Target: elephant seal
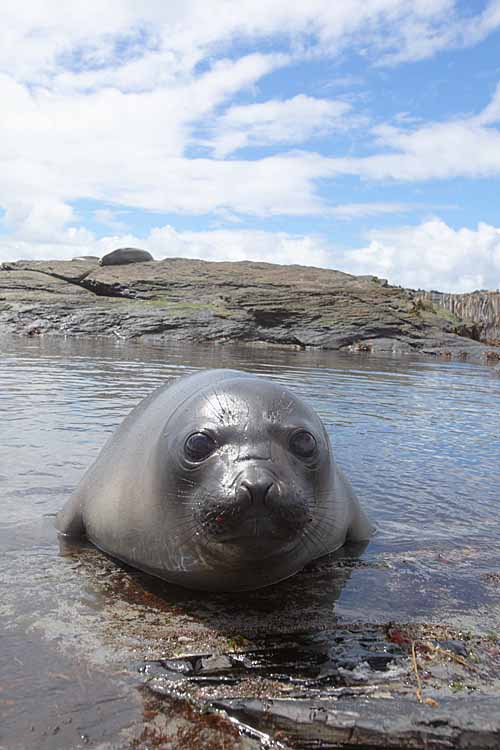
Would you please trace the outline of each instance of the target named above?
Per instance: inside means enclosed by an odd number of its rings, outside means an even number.
[[[104,255],[99,262],[101,266],[116,265],[122,265],[134,263],[155,261],[154,260],[153,256],[147,251],[135,248],[119,248]]]
[[[86,537],[101,550],[139,569],[187,588],[227,591],[257,589],[279,581],[299,572],[310,561],[340,548],[347,539],[354,542],[368,540],[372,528],[349,483],[334,460],[326,430],[312,408],[282,385],[236,370],[205,370],[160,387],[136,406],[111,437],[56,519],[59,533],[68,537]]]

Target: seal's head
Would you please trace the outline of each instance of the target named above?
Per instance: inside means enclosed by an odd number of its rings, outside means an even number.
[[[293,556],[299,546],[303,548],[315,538],[317,523],[331,474],[331,452],[327,434],[319,418],[310,406],[282,386],[256,377],[237,377],[199,390],[178,406],[165,425],[159,450],[169,457],[164,489],[170,512],[177,516],[179,535],[192,533],[205,560],[211,558],[232,568]]]
[[[84,535],[104,551],[154,575],[191,588],[215,590],[257,589],[295,574],[310,561],[340,547],[348,537],[353,540],[367,539],[371,528],[346,478],[335,464],[326,431],[314,410],[282,385],[246,373],[229,370],[209,370],[187,376],[156,390],[133,410],[110,439],[56,519],[60,534],[75,537]]]

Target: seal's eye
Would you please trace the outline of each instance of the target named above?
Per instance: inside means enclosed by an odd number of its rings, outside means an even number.
[[[204,460],[210,456],[216,448],[216,443],[209,435],[199,432],[201,433],[193,433],[186,439],[184,447],[185,453],[188,459],[194,462],[199,462]]]
[[[298,430],[291,435],[289,443],[291,451],[297,456],[301,458],[311,458],[314,454],[316,452],[317,444],[315,437],[309,432],[305,430]]]

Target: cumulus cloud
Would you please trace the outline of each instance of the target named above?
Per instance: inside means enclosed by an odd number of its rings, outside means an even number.
[[[362,158],[325,159],[310,152],[274,155],[266,159],[225,161],[222,157],[243,145],[295,144],[355,120],[346,103],[298,94],[286,101],[268,100],[257,104],[230,106],[232,98],[279,68],[312,53],[337,54],[348,43],[379,55],[381,44],[400,49],[404,24],[413,23],[414,37],[420,28],[442,28],[452,13],[459,24],[454,0],[352,0],[340,4],[321,0],[291,5],[283,0],[242,0],[238,7],[226,0],[210,3],[199,0],[168,3],[113,0],[104,6],[92,0],[83,9],[78,0],[67,0],[64,13],[47,13],[47,0],[31,0],[22,5],[6,0],[2,7],[0,35],[0,99],[5,102],[0,129],[0,206],[9,213],[41,196],[60,205],[85,197],[147,210],[201,214],[225,210],[257,215],[318,213],[326,207],[317,194],[316,181],[345,173],[371,178],[421,179],[453,173],[490,174],[499,169],[499,134],[485,120],[436,125],[414,131],[383,127],[376,133],[381,149],[393,152]],[[197,128],[211,129],[216,123],[221,128],[213,143],[218,159],[196,158],[189,152]],[[235,54],[231,43],[244,38],[248,47],[263,39],[280,40],[281,52]],[[485,30],[495,27],[495,3],[477,20]],[[459,151],[458,157],[450,144],[452,135]]]
[[[70,98],[37,90],[30,91],[6,76],[0,76],[0,97],[12,103],[3,118],[0,145],[0,205],[8,210],[19,201],[36,200],[41,194],[65,202],[87,197],[152,210],[204,213],[228,206],[234,210],[261,215],[288,212],[303,214],[318,210],[319,202],[313,195],[314,167],[296,156],[255,161],[226,163],[218,160],[184,158],[183,153],[190,121],[205,114],[237,89],[247,85],[273,67],[278,56],[253,54],[234,62],[220,61],[206,74],[176,90],[128,94],[109,88],[92,95],[78,95]],[[284,168],[289,172],[285,180]]]
[[[283,232],[270,232],[255,230],[216,230],[201,232],[178,232],[169,226],[152,229],[147,241],[148,247],[156,257],[176,256],[218,261],[236,261],[247,260],[287,264],[299,264],[326,267],[331,263],[330,251],[326,242],[321,237],[296,235]]]
[[[96,222],[108,228],[118,232],[125,232],[127,229],[126,221],[121,217],[125,217],[126,213],[125,211],[118,211],[108,208],[95,209],[93,213]]]
[[[19,202],[12,206],[5,214],[4,221],[16,238],[20,240],[32,242],[52,240],[65,230],[66,226],[74,216],[72,207],[62,202],[43,197],[32,202],[26,203]]]
[[[345,0],[341,3],[332,3],[327,0],[311,0],[307,3],[290,3],[285,0],[240,0],[237,8],[231,0],[185,0],[166,3],[154,0],[138,3],[134,0],[110,0],[104,5],[96,0],[88,0],[84,5],[78,0],[66,0],[63,13],[57,12],[59,6],[52,0],[25,0],[21,10],[18,2],[6,0],[2,3],[2,26],[0,30],[0,69],[12,72],[23,80],[46,80],[61,73],[61,65],[71,70],[87,69],[102,70],[105,78],[110,69],[136,64],[146,58],[143,74],[159,71],[159,65],[171,71],[191,70],[197,62],[222,44],[228,44],[235,39],[253,40],[279,34],[299,53],[314,50],[335,55],[344,44],[353,42],[407,56],[428,56],[461,36],[464,40],[480,37],[497,27],[498,1],[493,0],[482,13],[471,18],[459,14],[455,0]],[[444,33],[452,20],[454,32],[451,36]],[[141,64],[134,73],[130,71],[137,85]]]
[[[441,3],[441,8],[435,7],[436,17],[415,14],[402,17],[399,26],[399,34],[397,38],[390,37],[381,41],[381,55],[377,62],[380,67],[429,58],[441,49],[463,48],[477,44],[500,27],[500,0],[491,0],[481,13],[464,17],[459,13],[455,3]],[[447,14],[445,19],[441,13]]]
[[[288,100],[270,100],[260,103],[230,107],[213,125],[216,135],[211,143],[215,156],[220,158],[248,145],[267,146],[278,143],[285,144],[301,143],[315,136],[325,135],[337,128],[342,129],[353,123],[345,117],[351,108],[350,104],[336,100],[319,99],[300,94]]]
[[[387,124],[374,127],[371,132],[374,137],[374,148],[378,153],[364,157],[333,158],[329,160],[330,175],[349,174],[372,180],[392,179],[406,181],[417,181],[458,177],[486,177],[500,174],[500,130],[496,126],[500,120],[500,85],[487,106],[477,115],[446,120],[414,127],[398,127]],[[328,170],[325,163],[323,169]]]
[[[347,253],[345,258],[352,273],[370,273],[387,278],[393,283],[412,288],[420,288],[454,292],[468,292],[477,289],[500,289],[500,228],[480,222],[475,230],[464,227],[456,230],[450,227],[443,221],[436,218],[413,227],[402,227],[390,230],[370,232],[368,245]]]
[[[283,55],[252,53],[236,60],[220,60],[205,73],[170,88],[128,93],[112,88],[70,95],[22,85],[7,75],[0,75],[0,97],[10,105],[3,111],[0,145],[0,205],[9,212],[16,210],[16,204],[37,201],[41,195],[55,202],[64,203],[86,197],[148,210],[200,214],[224,210],[262,216],[277,214],[304,215],[317,213],[328,209],[317,193],[317,181],[347,173],[367,179],[428,180],[460,176],[486,176],[500,173],[500,133],[497,127],[500,96],[498,90],[487,107],[479,115],[416,127],[382,125],[372,131],[378,152],[370,156],[329,158],[308,151],[276,154],[259,160],[188,158],[185,153],[195,123],[210,114],[236,92],[287,62]],[[306,138],[315,131],[338,126],[350,113],[341,102],[320,100],[300,95],[284,102],[270,101],[244,107],[230,107],[222,118],[224,124],[214,146],[225,153],[246,143],[291,142]]]

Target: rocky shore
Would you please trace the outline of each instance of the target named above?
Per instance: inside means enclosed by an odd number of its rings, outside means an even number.
[[[429,302],[447,310],[467,323],[476,326],[476,335],[482,341],[496,346],[500,345],[500,291],[489,291],[483,290],[462,294],[445,293],[433,291],[417,292],[417,299],[421,299],[425,302]]]
[[[66,261],[21,261],[3,264],[0,268],[0,332],[30,335],[59,334],[65,335],[112,336],[120,338],[154,337],[167,341],[254,343],[258,344],[371,352],[409,353],[415,352],[496,362],[500,357],[500,348],[478,341],[478,327],[475,322],[467,321],[414,291],[388,285],[386,281],[372,276],[356,276],[328,269],[249,262],[209,262],[178,258],[124,265],[100,265],[97,258]]]
[[[10,618],[5,653],[16,655],[6,675],[2,735],[6,746],[37,750],[87,746],[128,750],[181,747],[234,750],[335,748],[437,750],[498,748],[500,741],[500,635],[498,629],[498,558],[495,545],[487,545],[474,569],[474,543],[445,554],[434,544],[365,558],[345,550],[314,563],[299,575],[272,588],[237,596],[203,594],[180,590],[116,563],[91,547],[56,552],[51,516],[45,513],[46,531],[36,530],[36,545],[24,544],[29,535],[22,523],[14,536],[21,547],[2,561],[3,609]],[[383,280],[320,269],[249,263],[211,263],[178,259],[121,266],[99,266],[97,258],[62,262],[21,262],[4,264],[0,271],[0,332],[32,336],[102,336],[102,349],[112,348],[112,337],[202,342],[235,342],[287,347],[406,353],[419,352],[499,364],[500,349],[479,342],[476,321],[468,324],[413,291],[390,286]],[[35,467],[20,458],[19,469],[25,484],[14,485],[15,500],[31,493],[39,510],[44,497],[68,492],[69,484],[59,489],[55,480],[35,480]],[[365,604],[362,591],[382,589],[384,600],[403,601],[402,611],[419,610],[416,603],[438,597],[445,607],[431,612],[426,604],[410,623],[390,606],[390,623]],[[476,585],[487,589],[484,595],[470,587],[472,618],[454,603],[453,589],[461,590],[468,569],[481,570]],[[71,348],[71,340],[15,341],[28,352],[42,347]],[[11,421],[31,452],[37,444],[16,413]],[[65,392],[61,393],[78,430],[86,399],[77,407]],[[338,601],[351,578],[353,600]],[[63,440],[69,439],[65,421],[58,424]],[[67,465],[55,450],[55,467]],[[273,359],[296,354],[273,351]],[[107,399],[106,380],[97,387]],[[89,449],[92,437],[81,433]],[[49,546],[40,545],[46,532]],[[352,603],[363,600],[360,612]]]

